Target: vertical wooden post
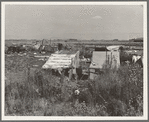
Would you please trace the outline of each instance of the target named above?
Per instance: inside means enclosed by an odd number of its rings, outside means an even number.
[[[112,50],[111,52],[111,58],[110,65],[110,69],[112,66]]]
[[[73,70],[74,69],[70,68],[69,73],[69,82],[72,78]]]
[[[60,81],[62,84],[64,82],[64,78],[65,70],[63,68],[61,76]]]
[[[73,59],[71,59],[71,64],[69,72],[69,82],[72,78],[73,72]]]
[[[75,72],[76,84],[78,81],[77,82],[78,78],[77,72],[75,67],[76,74]]]

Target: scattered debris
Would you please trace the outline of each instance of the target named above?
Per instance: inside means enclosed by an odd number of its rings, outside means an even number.
[[[33,65],[33,67],[38,67],[38,65]]]
[[[25,56],[27,54],[25,53],[21,54],[17,54],[20,56]]]

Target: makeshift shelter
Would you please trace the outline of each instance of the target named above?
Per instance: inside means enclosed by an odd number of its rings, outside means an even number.
[[[120,65],[119,47],[117,46],[110,46],[106,47],[108,51],[93,51],[92,58],[92,62],[90,66],[90,79],[94,79],[97,75],[97,71],[96,73],[97,70],[101,71],[108,67],[113,68],[118,68]]]
[[[42,67],[44,69],[48,69],[48,68],[52,69],[57,70],[60,72],[64,69],[66,69],[70,68],[70,69],[69,73],[76,74],[76,68],[79,68],[79,51],[73,51],[75,52],[68,51],[64,51],[62,50],[53,54],[51,54],[51,55],[47,61]]]
[[[41,52],[43,51],[44,52],[54,52],[54,49],[49,45],[41,45],[39,49],[40,53]]]
[[[99,46],[101,47],[97,46],[95,47],[95,51],[107,51],[109,50],[105,47],[103,47]]]
[[[54,53],[55,52],[59,49],[58,48],[57,46],[51,46],[51,47]]]
[[[37,50],[40,48],[41,44],[39,43],[35,43],[37,44],[33,45],[33,48]]]

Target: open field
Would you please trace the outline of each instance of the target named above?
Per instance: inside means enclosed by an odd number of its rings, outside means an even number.
[[[50,44],[58,44],[56,43],[68,44],[83,45],[100,45],[105,46],[114,45],[118,45],[133,46],[141,46],[141,47],[143,46],[143,42],[137,42],[121,41],[113,41],[109,40],[105,41],[107,40],[101,41],[84,40],[80,41],[82,40],[75,41],[63,40],[44,40],[43,43]],[[40,42],[43,40],[6,40],[6,45],[9,44],[15,43],[18,44],[24,43],[23,44],[25,43],[28,44],[32,44],[33,42],[40,41]]]
[[[18,116],[142,116],[143,114],[143,68],[142,68],[135,64],[127,65],[121,65],[118,70],[114,69],[106,69],[104,74],[100,75],[94,80],[90,80],[88,77],[84,79],[83,78],[77,79],[72,78],[72,80],[68,81],[66,76],[57,75],[52,73],[51,69],[45,70],[41,69],[42,65],[46,62],[47,59],[40,60],[41,58],[35,57],[34,52],[30,51],[25,53],[27,54],[23,56],[18,55],[18,53],[10,54],[5,54],[5,115]],[[88,52],[85,48],[78,47],[74,47],[81,51],[81,55],[91,57]],[[78,88],[81,92],[81,96],[79,98],[74,95],[74,91]],[[43,55],[36,51],[37,55]],[[51,55],[48,53],[44,55]]]

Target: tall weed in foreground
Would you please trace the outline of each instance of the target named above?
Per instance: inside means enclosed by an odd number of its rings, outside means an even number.
[[[108,69],[106,71],[103,75],[98,76],[98,77],[95,81],[95,88],[97,92],[96,93],[101,95],[107,102],[109,104],[107,107],[107,111],[109,111],[110,115],[133,115],[135,116],[142,115],[143,109],[142,102],[143,104],[143,71],[138,65],[132,64],[134,65],[125,66],[121,66],[118,70]]]
[[[11,57],[6,56],[5,61],[6,59],[5,68],[5,115],[24,115],[24,113],[28,113],[32,112],[33,108],[33,94],[37,94],[33,91],[32,84],[29,80],[28,67],[29,59],[25,57],[21,57],[16,54],[13,55],[15,56],[9,56]]]
[[[6,64],[6,79],[5,84],[6,82],[5,89],[5,115],[14,115],[25,116],[23,115],[30,116],[69,116],[143,116],[143,72],[141,68],[136,65],[125,66],[121,66],[118,70],[108,68],[103,74],[99,75],[95,81],[82,81],[78,81],[78,85],[77,83],[70,81],[69,83],[65,77],[62,83],[59,77],[51,74],[51,70],[34,69],[30,69],[28,74],[28,69],[26,64],[28,59],[16,57],[16,59],[10,59]],[[71,102],[71,97],[74,89],[78,88],[80,83],[82,82],[84,83],[83,88],[88,88],[93,96],[94,102],[94,106],[88,106],[85,102],[79,103],[77,100],[74,105],[72,101]]]

